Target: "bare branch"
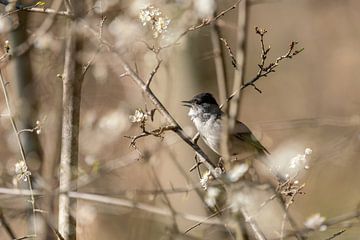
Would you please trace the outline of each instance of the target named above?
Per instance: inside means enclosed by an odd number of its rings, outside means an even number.
[[[157,72],[162,62],[162,60],[158,60],[157,63],[157,64],[150,74],[150,76],[146,83],[146,87],[149,88],[152,81],[152,80]]]
[[[176,38],[174,42],[164,46],[160,47],[159,49],[167,48],[176,44],[177,44],[177,42],[190,32],[197,30],[205,26],[209,25],[214,22],[215,22],[227,13],[232,10],[236,8],[242,0],[238,0],[237,2],[228,8],[222,11],[214,17],[210,19],[203,19],[201,23],[190,27],[178,36],[178,38]]]

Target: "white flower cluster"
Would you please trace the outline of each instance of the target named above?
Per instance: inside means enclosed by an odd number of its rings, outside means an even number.
[[[148,118],[148,114],[143,111],[142,109],[138,108],[137,110],[136,108],[134,115],[130,115],[129,118],[130,122],[134,123],[138,123],[145,122]]]
[[[324,231],[328,228],[326,227],[328,226],[324,225],[325,217],[322,216],[318,213],[311,215],[304,223],[304,224],[306,228],[315,230],[318,229],[321,231]]]
[[[28,168],[25,162],[26,161],[21,160],[15,164],[15,172],[18,180],[28,181],[27,180],[28,176],[30,176],[32,172],[28,171]]]
[[[139,18],[143,25],[144,26],[145,26],[149,23],[153,32],[153,36],[154,38],[158,38],[162,33],[166,32],[166,31],[171,20],[165,16],[164,16],[160,10],[160,9],[156,8],[153,6],[149,6],[144,9],[140,10]]]
[[[302,165],[303,165],[305,169],[309,169],[309,166],[305,164],[307,164],[308,157],[311,155],[312,151],[310,148],[306,148],[304,152],[304,154],[299,154],[291,159],[289,168],[297,168]]]

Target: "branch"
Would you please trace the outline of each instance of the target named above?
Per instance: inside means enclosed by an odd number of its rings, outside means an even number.
[[[77,60],[76,56],[81,47],[81,43],[76,34],[76,25],[77,21],[73,21],[68,23],[68,35],[66,40],[64,69],[63,78],[63,92],[62,101],[63,107],[61,143],[60,169],[59,180],[59,187],[60,193],[59,197],[58,218],[58,225],[59,233],[63,236],[65,240],[76,239],[76,219],[69,213],[72,207],[76,209],[76,200],[71,201],[68,192],[72,186],[73,170],[77,170],[78,166],[79,129],[80,115],[81,89],[84,76],[83,67]],[[77,0],[71,1],[72,8],[66,5],[68,11],[73,10],[77,18],[82,17],[83,1]]]
[[[25,165],[26,169],[28,169],[27,165],[27,161],[25,153],[20,137],[18,133],[19,132],[13,116],[9,98],[7,90],[7,85],[4,80],[3,78],[1,68],[0,70],[0,80],[4,96],[9,117],[13,130],[20,153],[21,157],[22,160]],[[36,213],[35,200],[33,192],[32,181],[30,177],[30,174],[26,174],[24,179],[27,181],[29,190],[30,192],[30,197],[29,201],[31,205],[34,219],[33,224],[33,233],[34,234],[31,234],[36,236],[37,232],[36,217]]]
[[[107,204],[124,207],[136,209],[147,212],[163,216],[172,217],[173,213],[170,209],[166,208],[161,208],[148,204],[136,202],[125,199],[114,198],[95,194],[84,193],[78,192],[69,192],[69,197],[79,199],[91,201],[99,203]],[[197,222],[201,221],[207,224],[223,225],[224,223],[219,220],[214,220],[206,219],[206,217],[189,214],[185,213],[175,212],[176,216],[191,221]]]
[[[232,10],[236,8],[242,0],[238,0],[237,2],[228,8],[222,11],[217,15],[214,17],[210,19],[202,19],[202,21],[200,24],[196,25],[190,27],[178,36],[178,37],[174,42],[164,46],[160,47],[157,51],[161,49],[170,47],[170,46],[174,45],[181,39],[190,32],[194,31],[203,27],[209,25],[214,22],[215,22],[227,13]]]
[[[157,64],[150,74],[150,76],[146,83],[146,87],[149,88],[152,81],[159,68],[161,63],[162,63],[162,60],[158,60],[157,63]]]
[[[251,86],[261,94],[261,90],[254,84],[260,79],[266,77],[271,73],[275,72],[275,70],[283,60],[288,59],[290,59],[304,50],[304,48],[299,49],[295,49],[295,46],[299,43],[295,41],[293,41],[290,43],[288,51],[283,55],[277,58],[276,59],[275,61],[270,63],[271,64],[266,65],[266,62],[267,56],[270,50],[270,46],[267,48],[265,48],[264,40],[264,36],[267,32],[266,30],[256,27],[255,29],[257,34],[260,36],[261,50],[261,61],[258,65],[259,69],[255,77],[249,81],[241,85],[240,88],[236,90],[227,98],[227,103],[231,100],[236,96],[243,90],[248,87]]]
[[[335,225],[360,217],[360,210],[356,210],[356,211],[348,213],[331,218],[323,222],[322,225],[323,226],[329,227]],[[290,238],[298,234],[304,235],[313,232],[317,231],[320,229],[304,228],[297,231],[292,232],[284,236],[284,238]]]

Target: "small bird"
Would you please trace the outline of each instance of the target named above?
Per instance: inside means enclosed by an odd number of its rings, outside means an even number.
[[[224,114],[212,94],[208,93],[202,93],[195,95],[190,101],[182,101],[183,105],[190,108],[188,115],[189,115],[201,137],[208,146],[216,153],[220,156],[220,150],[222,126],[222,117]],[[236,121],[234,129],[229,138],[229,153],[232,155],[246,154],[255,155],[262,155],[269,154],[268,150],[260,143],[245,124],[239,121]]]

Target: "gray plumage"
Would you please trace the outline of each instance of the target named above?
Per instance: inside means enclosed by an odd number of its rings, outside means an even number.
[[[221,110],[214,97],[209,93],[202,93],[195,96],[190,101],[183,101],[184,105],[190,108],[188,115],[189,115],[200,135],[206,144],[215,152],[220,155],[220,148],[222,125],[222,117],[224,113]],[[231,155],[236,155],[246,153],[262,154],[269,153],[265,147],[260,143],[245,124],[239,121],[236,121],[235,127],[229,138],[229,150]]]

